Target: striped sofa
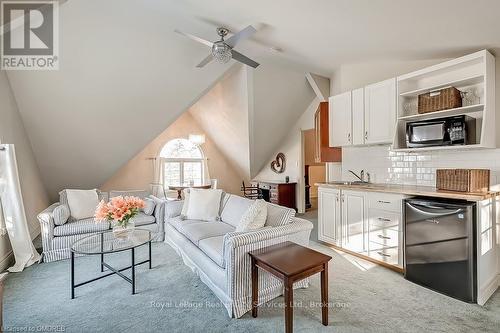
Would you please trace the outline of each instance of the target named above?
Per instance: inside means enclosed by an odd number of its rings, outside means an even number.
[[[70,247],[72,243],[86,236],[108,230],[112,227],[110,222],[105,221],[97,223],[93,217],[85,219],[77,220],[70,216],[67,222],[61,225],[57,225],[54,218],[57,213],[56,207],[63,205],[68,205],[66,190],[59,192],[59,202],[55,203],[40,213],[38,217],[41,227],[41,232],[43,252],[42,253],[43,261],[48,262],[70,258]],[[113,197],[121,195],[126,196],[137,196],[142,198],[149,197],[156,201],[155,211],[151,216],[141,212],[131,220],[138,227],[152,231],[155,241],[164,241],[164,201],[149,195],[147,191],[112,191],[108,193],[97,190],[96,189],[99,199],[107,201],[109,197]]]
[[[165,208],[165,242],[171,245],[182,258],[185,264],[190,267],[221,301],[227,309],[229,316],[239,318],[251,309],[251,261],[248,252],[257,249],[287,241],[291,241],[306,246],[308,245],[310,233],[313,227],[312,223],[304,219],[296,218],[294,210],[268,203],[268,216],[264,228],[255,231],[245,232],[235,232],[235,228],[238,224],[242,216],[251,204],[252,200],[234,195],[225,194],[222,201],[220,220],[210,222],[184,219],[180,216],[182,208],[183,201],[167,201]],[[262,271],[259,275],[259,304],[263,303],[283,294],[283,286],[280,281],[268,273]],[[308,286],[308,279],[295,283],[294,288],[304,288]]]

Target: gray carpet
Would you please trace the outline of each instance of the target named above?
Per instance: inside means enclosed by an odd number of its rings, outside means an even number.
[[[313,223],[313,230],[311,231],[310,240],[316,242],[318,241],[318,210],[316,209],[311,209],[301,214],[297,214],[298,217],[308,220]]]
[[[52,327],[52,331],[79,332],[236,332],[279,332],[283,330],[284,321],[281,296],[260,308],[259,318],[254,319],[248,313],[241,319],[229,319],[226,311],[207,287],[190,270],[167,244],[159,243],[153,245],[153,269],[140,268],[137,273],[137,295],[130,295],[130,285],[118,277],[110,277],[77,289],[75,300],[69,300],[69,260],[35,265],[18,274],[9,274],[6,282],[4,300],[4,325],[7,330],[40,330]],[[329,316],[330,326],[326,328],[321,325],[320,308],[309,302],[320,302],[319,277],[313,277],[311,287],[295,291],[295,300],[298,306],[294,310],[294,326],[296,332],[334,331],[339,332],[423,332],[498,332],[500,325],[500,295],[498,291],[485,307],[464,303],[433,292],[404,280],[402,276],[387,269],[345,256],[313,243],[312,246],[330,254],[334,257],[330,266],[329,294],[331,305]],[[77,257],[77,281],[96,276],[98,272],[98,257]],[[128,252],[115,255],[109,261],[117,265],[127,265],[129,258]]]

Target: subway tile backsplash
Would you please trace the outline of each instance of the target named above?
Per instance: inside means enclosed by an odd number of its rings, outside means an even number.
[[[353,176],[347,170],[352,170],[358,174],[362,169],[370,173],[372,182],[381,183],[435,186],[435,171],[439,168],[483,168],[491,170],[491,185],[497,184],[500,179],[500,149],[479,150],[471,151],[452,151],[448,150],[444,151],[400,152],[391,151],[388,146],[370,146],[368,147],[350,147],[342,149],[342,178],[348,180],[352,180]]]

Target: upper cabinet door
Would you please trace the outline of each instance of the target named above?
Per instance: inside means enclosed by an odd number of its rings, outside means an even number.
[[[365,131],[364,126],[365,128],[364,117],[364,88],[360,88],[352,91],[352,125],[353,131],[352,136],[354,145],[360,145],[365,143],[364,137]]]
[[[351,145],[352,143],[352,110],[351,91],[339,95],[333,96],[329,98],[329,143],[330,147],[337,147]]]
[[[365,144],[386,143],[391,143],[393,139],[393,134],[396,121],[396,79],[395,78],[373,84],[365,87]]]

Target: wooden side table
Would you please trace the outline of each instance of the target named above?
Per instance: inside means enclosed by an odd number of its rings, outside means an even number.
[[[170,185],[167,187],[171,190],[173,190],[177,191],[178,195],[177,199],[180,200],[182,200],[182,191],[187,188],[205,189],[209,189],[213,186],[210,184],[204,184],[200,185]]]
[[[258,267],[272,274],[283,281],[284,287],[285,309],[285,332],[290,333],[293,331],[293,283],[304,279],[317,273],[321,273],[321,294],[322,324],[328,327],[328,263],[332,258],[329,256],[297,244],[292,242],[286,242],[281,244],[275,245],[250,252],[252,267],[252,317],[257,318],[258,298]]]

